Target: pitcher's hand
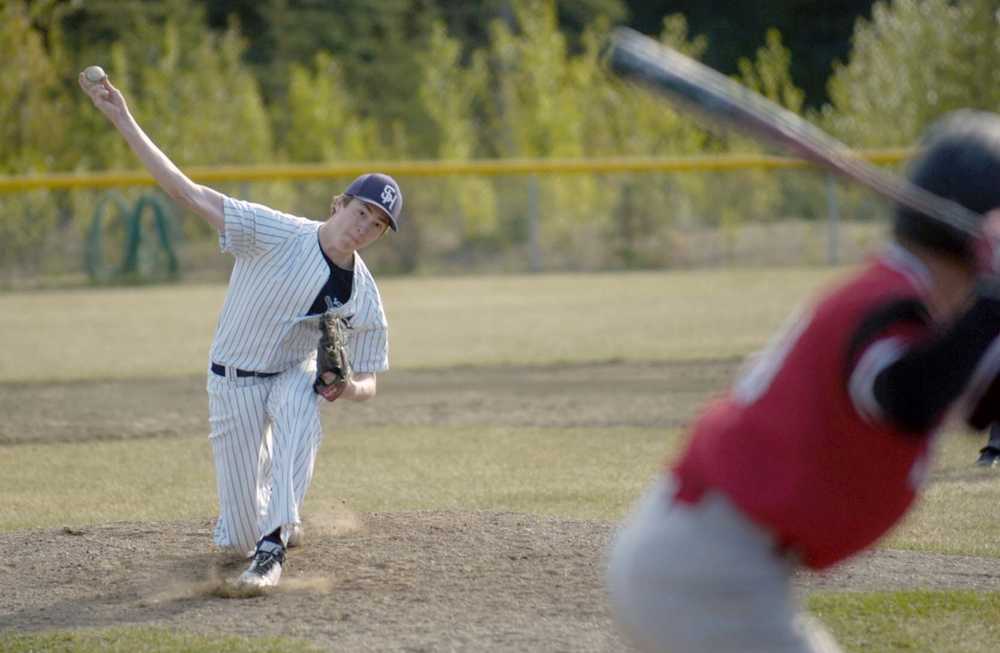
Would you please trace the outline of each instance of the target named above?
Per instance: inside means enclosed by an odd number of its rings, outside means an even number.
[[[82,71],[78,78],[79,83],[84,92],[88,95],[95,105],[112,123],[117,124],[118,120],[128,115],[128,109],[124,98],[120,91],[111,84],[109,78],[105,77],[97,83],[88,81]]]
[[[336,382],[333,374],[328,372],[323,375],[322,381],[326,384],[316,386],[315,391],[330,403],[341,397],[351,384],[350,380],[340,382]]]

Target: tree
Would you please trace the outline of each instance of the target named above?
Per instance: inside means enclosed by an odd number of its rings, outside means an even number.
[[[823,107],[822,118],[829,129],[853,145],[867,147],[904,146],[912,144],[927,125],[945,112],[962,107],[969,107],[995,111],[1000,109],[1000,22],[997,17],[995,0],[968,0],[958,3],[947,0],[894,0],[875,4],[871,21],[858,20],[853,39],[853,46],[848,63],[837,66],[829,84],[830,104]]]
[[[321,51],[315,55],[311,68],[293,63],[290,68],[287,110],[278,112],[275,118],[281,126],[279,142],[283,144],[283,155],[294,162],[348,161],[367,158],[379,150],[377,128],[374,120],[361,118],[356,106],[356,98],[351,95],[344,78],[341,66],[327,52]]]
[[[587,154],[594,156],[680,156],[704,152],[706,148],[718,149],[718,143],[687,116],[678,113],[653,94],[605,74],[600,61],[602,47],[607,37],[607,25],[596,24],[588,35],[584,70],[591,71],[592,79],[589,89],[579,98],[585,107],[584,140]],[[676,250],[672,234],[676,225],[716,217],[710,211],[706,216],[693,199],[707,193],[703,175],[620,175],[608,179],[594,199],[591,211],[603,217],[602,231],[613,247],[609,263],[638,268],[662,265],[670,261]],[[701,57],[708,41],[702,36],[693,37],[683,16],[673,15],[662,18],[658,40],[696,58]]]
[[[479,143],[475,107],[482,103],[488,85],[486,60],[482,52],[476,54],[465,68],[461,64],[461,44],[447,34],[445,24],[437,21],[433,26],[427,51],[419,56],[423,72],[420,98],[424,107],[437,129],[437,150],[433,153],[436,158],[447,160],[470,160],[477,154]],[[493,184],[482,178],[449,178],[439,181],[439,210],[447,220],[446,226],[466,238],[487,237],[494,235],[497,227],[497,211]]]
[[[790,68],[790,76],[804,92],[806,105],[819,108],[827,99],[825,87],[833,62],[847,56],[850,48],[849,39],[856,17],[868,16],[874,0],[771,0],[764,2],[757,0],[628,0],[629,25],[645,33],[656,33],[664,15],[683,14],[694,33],[705,34],[710,44],[703,57],[705,63],[727,74],[739,74],[739,59],[751,56],[765,39],[767,30],[776,29],[784,35],[787,45],[795,55]]]
[[[69,112],[59,70],[59,51],[51,54],[44,45],[42,35],[33,25],[28,6],[21,0],[9,0],[0,7],[0,58],[6,67],[0,79],[0,172],[11,174],[24,174],[57,168],[64,162],[61,155],[66,149],[67,122],[62,118]]]
[[[544,158],[580,157],[584,150],[584,119],[587,103],[587,90],[578,86],[579,79],[565,38],[559,30],[554,1],[520,0],[513,3],[514,26],[501,19],[492,22],[489,58],[495,81],[492,86],[492,102],[487,106],[492,145],[499,156],[507,158],[539,157]],[[530,179],[525,183],[501,193],[501,214],[516,216],[511,226],[530,247],[532,257],[538,256],[543,241],[556,244],[573,258],[571,243],[581,232],[582,222],[601,214],[579,209],[590,206],[596,191],[595,179],[575,177]],[[540,262],[533,258],[533,267]]]
[[[0,58],[5,64],[5,73],[0,79],[0,174],[21,174],[42,173],[54,168],[59,169],[71,162],[67,136],[73,125],[63,117],[71,114],[59,73],[61,50],[54,35],[52,55],[44,46],[42,35],[33,25],[33,17],[28,6],[20,0],[8,0],[0,6]],[[49,237],[67,215],[46,191],[37,191],[2,198],[0,226],[0,262],[7,273],[16,265],[30,273],[40,268],[40,255]]]
[[[767,30],[765,47],[758,49],[756,60],[742,58],[737,62],[742,83],[765,97],[795,113],[801,113],[805,94],[796,86],[791,78],[791,66],[792,58],[790,50],[783,45],[780,32],[774,28]]]
[[[765,45],[757,50],[755,59],[741,58],[738,62],[739,82],[780,106],[796,114],[801,113],[804,101],[804,93],[794,83],[791,77],[792,52],[784,46],[780,32],[776,29],[769,29],[766,34]],[[742,201],[728,202],[723,210],[722,219],[723,224],[730,224],[746,220],[749,215],[758,220],[771,220],[780,217],[782,199],[796,196],[799,192],[797,187],[784,183],[789,177],[770,171],[751,170],[733,174],[729,190]],[[753,151],[761,149],[744,139],[737,139],[739,151]]]

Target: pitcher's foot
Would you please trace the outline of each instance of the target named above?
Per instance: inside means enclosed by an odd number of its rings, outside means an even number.
[[[249,567],[238,579],[237,585],[246,590],[262,592],[278,585],[280,579],[285,558],[285,550],[281,545],[267,540],[262,540],[258,545],[256,551]]]

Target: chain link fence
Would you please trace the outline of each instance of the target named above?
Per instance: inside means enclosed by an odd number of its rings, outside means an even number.
[[[740,162],[731,157],[672,163],[673,169],[630,169],[625,161],[587,169],[582,162],[533,169],[525,163],[508,162],[511,169],[459,170],[446,175],[393,163],[406,200],[400,233],[390,233],[363,254],[380,274],[473,274],[683,268],[714,266],[813,265],[856,262],[883,240],[891,208],[869,193],[844,186],[824,174],[790,160],[761,157]],[[33,188],[13,189],[12,178],[0,179],[0,281],[5,287],[100,283],[140,283],[176,280],[223,280],[229,274],[230,257],[219,255],[217,234],[194,215],[185,214],[139,174],[124,180],[102,177],[46,185],[38,178]],[[226,194],[313,219],[326,219],[332,197],[348,185],[356,169],[319,178],[281,178],[281,168],[270,175],[261,170],[244,180],[221,178],[203,181]]]

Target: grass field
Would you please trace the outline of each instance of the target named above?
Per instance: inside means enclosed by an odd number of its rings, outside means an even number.
[[[406,368],[552,363],[618,359],[638,361],[742,355],[757,347],[794,304],[832,274],[828,269],[753,269],[663,273],[639,273],[435,279],[390,279],[379,284],[390,325],[392,369]],[[172,376],[202,372],[225,291],[220,285],[170,286],[0,294],[0,334],[4,339],[4,355],[0,362],[0,381],[50,381],[56,369],[61,380]]]
[[[306,508],[344,502],[360,514],[406,511],[498,511],[609,523],[616,521],[684,434],[672,421],[649,423],[643,411],[675,411],[681,423],[710,387],[688,391],[688,367],[662,393],[658,385],[641,404],[619,383],[583,397],[581,386],[540,381],[526,390],[513,383],[473,396],[447,384],[454,369],[475,368],[485,378],[517,365],[529,376],[555,369],[597,374],[587,386],[601,385],[602,368],[591,363],[621,362],[628,374],[641,374],[647,361],[671,362],[734,359],[759,347],[790,310],[837,272],[824,269],[751,270],[446,279],[391,279],[380,284],[390,318],[393,368],[407,379],[438,378],[441,394],[424,397],[422,387],[392,388],[375,402],[412,401],[385,423],[345,420],[322,451]],[[198,285],[0,295],[0,391],[19,392],[68,381],[56,394],[72,404],[74,388],[116,379],[127,385],[162,379],[184,385],[198,384],[224,288]],[[117,522],[185,522],[210,519],[215,507],[213,472],[204,431],[162,437],[0,444],[0,534],[36,529],[81,529]],[[808,607],[828,624],[849,651],[994,651],[1000,614],[1000,595],[987,590],[891,591],[816,592],[808,597]],[[973,470],[970,463],[980,442],[957,433],[945,438],[925,501],[882,546],[920,552],[981,557],[994,566],[1000,556],[1000,521],[992,517],[1000,499],[1000,476]],[[0,609],[0,650],[29,651],[153,650],[157,651],[296,650],[311,639],[307,629],[289,626],[288,639],[233,637],[230,633],[168,634],[155,623],[92,629],[77,622],[22,629]],[[442,412],[438,420],[413,421],[412,412],[431,401]],[[6,405],[11,410],[75,410],[46,400],[48,406]],[[504,392],[517,400],[477,410],[485,395],[500,403]],[[568,413],[552,423],[542,419],[552,410]],[[521,420],[513,406],[536,412]],[[78,407],[83,420],[95,407]],[[555,648],[538,641],[535,650]]]

